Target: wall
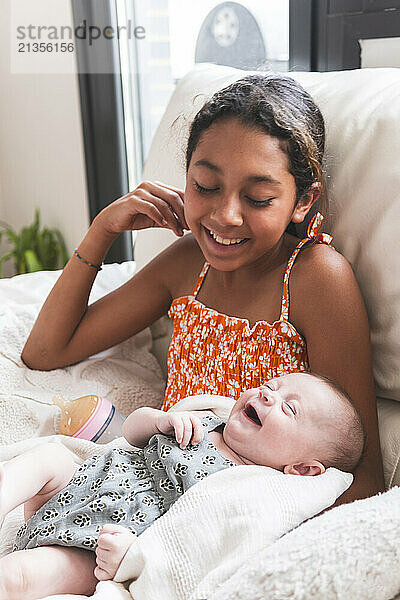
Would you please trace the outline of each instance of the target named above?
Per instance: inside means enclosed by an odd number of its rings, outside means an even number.
[[[83,237],[89,225],[89,220],[78,83],[76,74],[11,74],[10,69],[10,16],[11,0],[1,0],[2,16],[0,23],[0,217],[18,230],[33,221],[35,207],[40,207],[42,224],[61,229],[70,254]],[[70,0],[57,0],[60,9],[64,11],[68,20],[65,25],[72,24]],[[37,22],[40,23],[40,14],[54,5],[54,0],[42,0],[37,3]],[[12,274],[11,265],[3,273],[8,276]]]

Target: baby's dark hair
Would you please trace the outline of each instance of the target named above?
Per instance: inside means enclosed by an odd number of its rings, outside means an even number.
[[[192,155],[198,144],[202,134],[216,121],[225,118],[236,118],[245,126],[263,131],[280,140],[281,149],[288,155],[289,171],[295,179],[298,201],[314,182],[321,182],[320,207],[322,211],[326,210],[326,190],[322,164],[325,142],[325,128],[322,114],[309,94],[292,78],[278,74],[264,74],[260,73],[246,76],[215,93],[196,114],[190,128],[186,152],[186,172],[189,167]]]
[[[324,455],[320,459],[325,468],[332,467],[348,472],[354,472],[363,459],[365,453],[367,437],[366,432],[359,413],[352,401],[350,396],[339,384],[328,378],[314,373],[308,373],[328,385],[335,394],[340,403],[340,407],[334,421],[329,422],[329,428],[334,430],[335,436],[328,435]]]

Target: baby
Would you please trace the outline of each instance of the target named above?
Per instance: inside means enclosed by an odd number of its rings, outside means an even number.
[[[134,411],[124,422],[123,435],[134,448],[127,450],[113,448],[105,454],[90,458],[77,468],[68,450],[61,445],[53,443],[42,444],[3,464],[0,473],[0,518],[24,502],[25,523],[18,532],[13,552],[0,560],[0,600],[23,597],[27,600],[53,594],[93,594],[97,580],[112,579],[133,540],[165,512],[190,487],[211,473],[237,465],[258,465],[271,467],[289,474],[314,476],[332,467],[352,472],[360,461],[365,441],[365,433],[358,414],[346,393],[328,379],[307,373],[293,373],[269,381],[261,387],[243,392],[233,407],[226,423],[210,413],[201,419],[193,412],[166,412],[146,407]]]

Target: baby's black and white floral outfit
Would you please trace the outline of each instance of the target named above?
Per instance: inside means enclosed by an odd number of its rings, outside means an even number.
[[[67,486],[38,510],[18,531],[13,551],[51,545],[74,546],[94,550],[101,527],[107,523],[116,523],[128,528],[138,536],[167,510],[185,491],[205,477],[220,470],[235,466],[233,462],[223,456],[211,442],[208,433],[225,422],[211,413],[200,419],[207,432],[199,445],[189,445],[183,451],[173,437],[160,434],[154,435],[143,449],[133,447],[129,450],[114,448],[103,455],[93,456],[80,466]]]

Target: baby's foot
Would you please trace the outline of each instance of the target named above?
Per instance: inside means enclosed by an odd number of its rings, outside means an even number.
[[[136,537],[130,530],[118,525],[108,524],[103,526],[100,532],[97,544],[96,553],[96,560],[97,566],[94,572],[95,576],[99,581],[113,579],[126,553]]]

